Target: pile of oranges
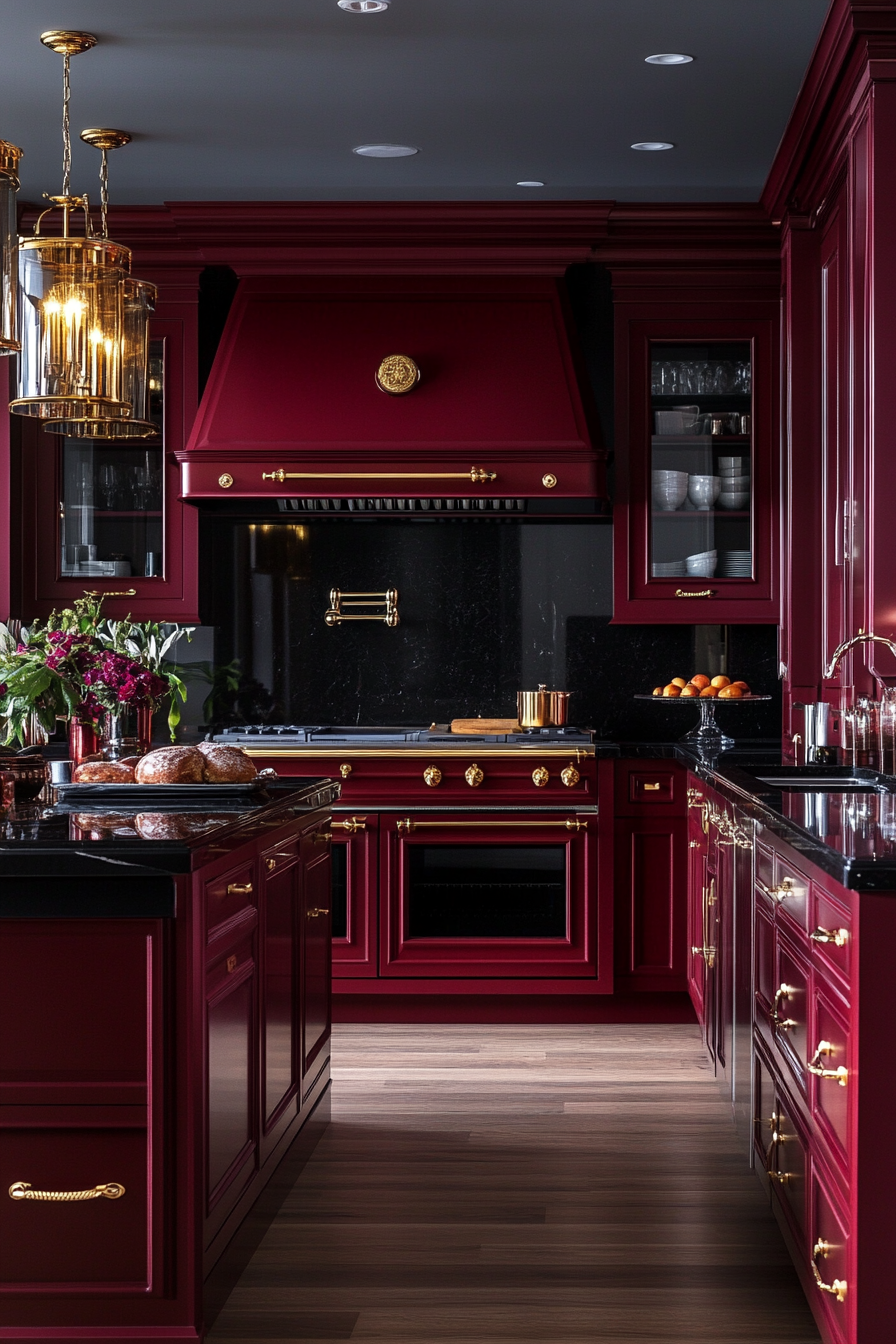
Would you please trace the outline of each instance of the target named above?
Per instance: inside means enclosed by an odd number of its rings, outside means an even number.
[[[716,676],[711,679],[703,674],[696,674],[688,681],[680,677],[673,678],[667,685],[654,687],[653,696],[672,698],[710,698],[731,699],[741,698],[750,694],[750,688],[744,680],[732,681],[725,675]]]

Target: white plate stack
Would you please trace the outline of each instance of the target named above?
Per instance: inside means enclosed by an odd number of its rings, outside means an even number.
[[[665,562],[653,562],[652,567],[652,577],[684,577],[686,574],[686,562],[682,559],[680,560]]]
[[[721,553],[719,576],[730,578],[752,578],[752,556],[750,550],[728,550]]]

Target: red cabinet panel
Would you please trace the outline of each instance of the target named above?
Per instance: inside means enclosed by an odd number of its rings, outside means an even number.
[[[264,916],[262,934],[262,1065],[262,1130],[267,1137],[278,1114],[296,1090],[297,1072],[298,967],[296,961],[298,943],[296,925],[301,913],[299,906],[301,892],[300,869],[295,861],[278,865],[274,857],[274,868],[264,875]]]
[[[257,992],[254,935],[224,948],[208,971],[206,1021],[207,1051],[206,1111],[207,1115],[207,1187],[210,1230],[215,1230],[238,1198],[255,1169],[257,1144]]]
[[[331,912],[332,887],[331,864],[328,843],[329,827],[319,827],[309,835],[302,837],[302,852],[305,857],[303,905],[302,1028],[302,1097],[308,1094],[318,1074],[323,1054],[330,1038],[331,1016]]]
[[[686,982],[687,871],[686,818],[622,818],[615,823],[615,974],[618,988],[652,990],[683,990]]]
[[[851,1100],[848,1074],[853,1073],[850,1047],[849,1008],[830,987],[825,986],[822,977],[814,975],[812,1029],[807,1062],[827,1073],[837,1074],[839,1069],[845,1069],[846,1073],[833,1078],[810,1073],[809,1091],[812,1114],[844,1173],[847,1169]]]
[[[332,902],[332,952],[334,977],[375,977],[377,973],[379,830],[377,813],[359,811],[351,814],[337,813],[334,818],[331,857],[333,877]]]

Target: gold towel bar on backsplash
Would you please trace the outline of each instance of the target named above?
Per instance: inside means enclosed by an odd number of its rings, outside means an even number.
[[[398,594],[397,589],[390,589],[383,592],[344,592],[337,588],[330,590],[330,607],[325,614],[324,618],[327,625],[332,627],[348,621],[381,621],[391,628],[395,628],[399,623],[399,615],[397,606]],[[371,613],[346,612],[342,609],[346,606],[380,608],[376,611]]]

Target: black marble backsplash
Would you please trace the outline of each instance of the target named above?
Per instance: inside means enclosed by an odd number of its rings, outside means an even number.
[[[677,675],[724,670],[775,696],[767,705],[721,709],[720,720],[737,737],[776,737],[781,730],[775,627],[612,626],[612,528],[607,522],[437,521],[325,521],[302,524],[256,522],[214,516],[205,518],[202,549],[206,596],[205,619],[216,626],[215,663],[219,668],[234,662],[235,690],[219,675],[217,720],[357,724],[426,724],[474,715],[514,717],[517,690],[539,684],[571,691],[570,721],[612,739],[676,739],[696,721],[696,709],[639,703],[631,697]],[[331,588],[368,591],[398,590],[401,624],[394,630],[376,622],[348,623],[332,629],[323,621]]]

